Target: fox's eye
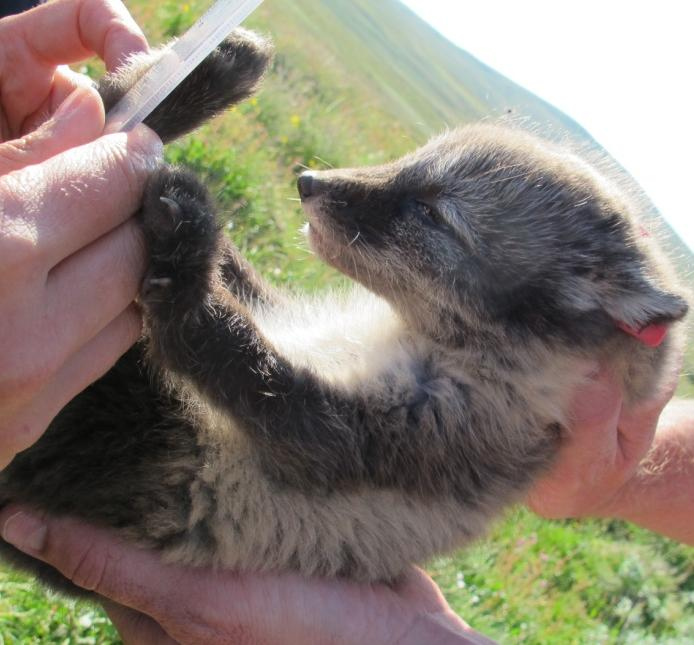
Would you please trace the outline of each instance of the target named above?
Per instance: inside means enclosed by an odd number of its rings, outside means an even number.
[[[420,201],[415,201],[417,207],[422,216],[426,217],[435,222],[439,224],[443,224],[443,221],[439,214],[434,207],[427,203]]]
[[[422,214],[428,217],[433,217],[434,213],[433,208],[429,205],[423,202],[417,202],[417,204]]]

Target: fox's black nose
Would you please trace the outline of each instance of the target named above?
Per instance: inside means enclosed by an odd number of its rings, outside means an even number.
[[[302,200],[309,198],[314,195],[316,181],[312,172],[306,172],[299,176],[297,183],[299,194]]]

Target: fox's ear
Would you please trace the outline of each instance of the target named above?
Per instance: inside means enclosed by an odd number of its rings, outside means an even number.
[[[613,325],[650,346],[657,346],[663,340],[669,324],[682,319],[688,312],[688,302],[680,295],[657,286],[653,281],[641,276],[632,276],[617,283],[607,282],[597,283],[587,279],[576,280],[564,295],[564,299],[573,309],[582,313],[601,312],[606,320],[611,320]]]
[[[681,319],[688,313],[688,303],[682,296],[662,289],[646,281],[640,281],[631,288],[619,290],[613,293],[605,295],[601,300],[602,307],[615,322],[633,329],[640,330],[655,324],[671,323]]]
[[[270,41],[250,31],[237,29],[187,77],[171,93],[144,121],[165,143],[186,134],[217,114],[248,97],[256,90],[273,57],[273,48]],[[165,50],[161,49],[145,54],[135,54],[119,69],[101,79],[98,86],[107,113],[151,66],[161,58]]]

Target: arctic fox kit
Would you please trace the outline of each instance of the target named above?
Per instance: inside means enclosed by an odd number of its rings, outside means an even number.
[[[152,175],[140,215],[151,257],[141,293],[147,334],[108,374],[65,407],[39,442],[21,454],[0,475],[0,503],[21,502],[54,514],[71,514],[109,528],[174,562],[242,570],[296,570],[307,575],[344,576],[363,581],[392,581],[410,564],[459,547],[479,536],[504,507],[523,498],[532,482],[551,464],[567,419],[567,402],[587,359],[608,362],[622,380],[628,397],[635,401],[656,388],[672,367],[676,334],[665,327],[684,317],[688,305],[672,284],[653,238],[641,234],[638,205],[621,186],[569,151],[528,134],[486,124],[449,131],[403,159],[379,167],[306,173],[298,181],[313,252],[359,284],[348,294],[300,299],[271,289],[222,235],[207,193],[195,178],[181,169],[163,167]],[[269,45],[249,32],[237,31],[147,121],[168,141],[253,91],[269,60]],[[84,594],[55,571],[2,543],[2,554],[17,565],[34,571],[56,588]],[[100,85],[107,106],[112,105],[149,62],[142,58]]]

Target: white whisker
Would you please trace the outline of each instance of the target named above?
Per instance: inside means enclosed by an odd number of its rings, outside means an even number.
[[[314,155],[314,159],[315,159],[322,163],[329,168],[332,169],[335,167],[327,161],[316,155]]]

